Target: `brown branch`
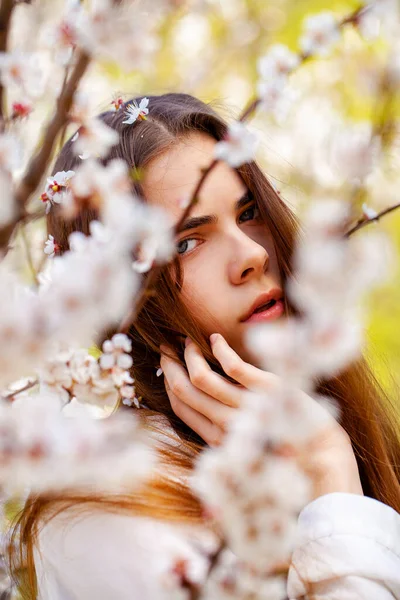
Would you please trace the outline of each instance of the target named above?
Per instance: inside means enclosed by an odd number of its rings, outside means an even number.
[[[5,400],[9,400],[12,401],[16,395],[17,395],[32,388],[38,383],[38,379],[33,379],[35,380],[30,381],[21,388],[17,390],[4,395],[1,397]]]
[[[368,218],[360,219],[355,226],[353,226],[350,230],[345,233],[344,237],[348,238],[358,230],[363,228],[367,225],[372,222],[376,222],[380,220],[380,218],[394,211],[395,210],[400,208],[400,203],[383,210],[374,217]]]
[[[90,59],[89,55],[82,51],[78,57],[76,64],[57,101],[56,111],[47,127],[42,145],[36,155],[32,157],[25,173],[15,192],[15,200],[17,208],[17,213],[12,222],[0,230],[0,248],[6,247],[15,227],[18,223],[26,214],[25,207],[31,195],[37,188],[45,171],[52,154],[58,134],[68,119],[68,115],[72,105],[74,95],[80,81],[89,65]]]
[[[0,52],[6,52],[7,48],[9,30],[12,12],[14,7],[14,0],[1,0],[0,13]],[[0,118],[2,125],[1,124],[3,130],[4,126],[3,121],[4,110],[5,92],[4,87],[0,81]]]

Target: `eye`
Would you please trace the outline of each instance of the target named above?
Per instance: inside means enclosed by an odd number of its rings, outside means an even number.
[[[256,204],[255,203],[252,205],[243,212],[240,216],[239,221],[242,222],[243,217],[246,217],[247,214],[247,218],[244,218],[245,222],[250,220],[250,221],[259,217],[260,215],[259,210]]]
[[[197,240],[194,238],[188,238],[180,241],[176,244],[177,252],[180,255],[186,254],[189,250],[193,250],[194,249],[194,245],[193,248],[190,248],[190,242],[194,243],[199,240]]]

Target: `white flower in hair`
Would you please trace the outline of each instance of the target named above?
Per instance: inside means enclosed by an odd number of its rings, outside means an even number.
[[[302,50],[306,55],[310,54],[323,56],[327,56],[331,48],[340,38],[340,30],[336,19],[333,13],[325,11],[315,15],[308,17],[304,20],[304,33],[299,42]]]
[[[125,115],[127,116],[127,119],[123,121],[123,123],[130,124],[134,123],[137,119],[146,120],[146,116],[149,112],[149,109],[147,107],[149,103],[149,98],[143,98],[138,105],[136,101],[134,101],[126,107]]]
[[[235,122],[230,125],[225,139],[216,144],[214,154],[215,158],[226,161],[232,167],[238,167],[243,164],[254,160],[254,156],[258,145],[258,139],[256,135],[248,130],[242,122]]]

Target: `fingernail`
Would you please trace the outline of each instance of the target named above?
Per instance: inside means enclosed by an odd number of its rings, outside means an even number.
[[[216,333],[214,333],[210,335],[210,342],[211,344],[215,343],[216,339],[217,341],[218,334]]]
[[[186,347],[193,341],[188,337],[186,337],[185,340],[185,347]]]

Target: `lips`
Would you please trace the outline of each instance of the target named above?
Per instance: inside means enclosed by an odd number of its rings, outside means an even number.
[[[283,291],[279,288],[272,288],[269,292],[259,295],[246,313],[241,319],[242,322],[247,320],[257,309],[265,305],[266,305],[272,301],[277,301],[283,298]]]

